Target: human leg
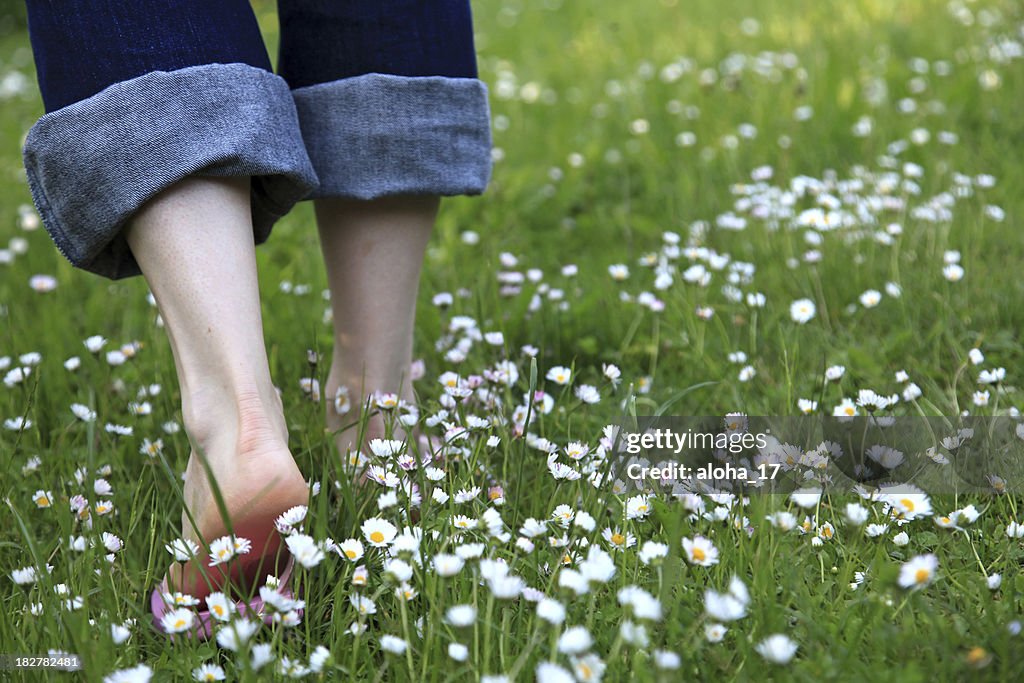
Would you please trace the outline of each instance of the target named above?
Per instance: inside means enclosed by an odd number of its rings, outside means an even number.
[[[321,182],[313,196],[333,307],[335,347],[326,389],[327,423],[332,430],[353,422],[354,413],[339,417],[331,400],[339,387],[346,387],[357,411],[371,392],[395,393],[411,401],[412,388],[409,376],[419,273],[441,196],[482,193],[490,175],[490,134],[486,87],[477,77],[469,3],[463,0],[426,3],[403,0],[364,4],[353,0],[279,0],[282,33],[279,71],[293,88],[306,147]],[[338,436],[341,454],[356,445],[354,429]],[[380,417],[372,419],[367,437],[383,435]]]
[[[33,46],[48,113],[30,130],[24,154],[33,197],[53,240],[74,265],[113,279],[143,273],[159,304],[170,338],[181,386],[185,427],[194,449],[186,471],[183,535],[196,541],[208,541],[229,531],[253,541],[252,560],[274,549],[273,516],[307,499],[305,483],[289,453],[281,408],[271,383],[263,344],[253,244],[266,238],[273,221],[315,186],[316,178],[302,144],[293,102],[287,84],[272,73],[250,8],[244,0],[209,3],[198,0],[149,0],[139,3],[30,0],[28,4]],[[195,572],[171,574],[178,588],[202,596],[210,587]],[[224,495],[229,519],[223,519],[213,499],[213,482]]]

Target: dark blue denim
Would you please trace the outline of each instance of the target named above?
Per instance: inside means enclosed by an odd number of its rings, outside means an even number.
[[[272,65],[248,0],[26,0],[30,35],[40,89],[46,110],[50,112],[94,95],[110,85],[154,71],[168,71],[210,63],[243,63],[270,71]]]
[[[465,0],[277,0],[280,25],[279,73],[293,89],[370,73],[377,73],[411,77],[440,76],[455,78],[477,78],[470,3]]]
[[[270,71],[272,66],[248,0],[26,0],[31,41],[44,105],[49,112],[94,95],[110,85],[154,71],[167,71],[213,63],[242,63]],[[413,76],[477,77],[469,0],[279,0],[280,34],[279,72],[293,89],[371,73]]]
[[[387,196],[481,194],[489,181],[491,164],[487,87],[477,76],[469,0],[279,0],[281,30],[279,75],[275,75],[248,0],[27,0],[30,32],[46,114],[29,131],[23,152],[28,183],[45,227],[62,253],[75,265],[113,279],[140,274],[122,231],[142,205],[187,176],[246,176],[251,178],[252,218],[255,243],[267,240],[273,224],[301,199],[346,198],[370,200]]]

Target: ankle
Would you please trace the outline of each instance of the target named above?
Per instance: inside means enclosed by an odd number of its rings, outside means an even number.
[[[261,389],[254,386],[227,391],[219,391],[209,387],[202,391],[187,394],[183,399],[182,411],[185,430],[195,449],[210,453],[234,452],[240,455],[274,442],[287,446],[287,428],[280,399],[273,386]]]

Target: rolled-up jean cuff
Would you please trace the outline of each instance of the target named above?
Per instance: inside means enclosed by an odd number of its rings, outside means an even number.
[[[486,85],[478,79],[434,76],[410,77],[373,73],[294,89],[293,93],[304,141],[320,183],[312,198],[340,197],[366,199],[403,194],[446,196],[483,193],[491,174],[491,143],[489,110]]]
[[[141,272],[121,231],[133,213],[161,191],[189,176],[252,176],[251,201],[255,243],[266,240],[274,222],[314,188],[318,181],[302,142],[293,99],[285,80],[269,72],[246,64],[208,64],[171,71],[155,71],[110,86],[91,97],[46,114],[30,130],[24,149],[24,162],[32,195],[46,228],[61,252],[75,265],[115,280]]]

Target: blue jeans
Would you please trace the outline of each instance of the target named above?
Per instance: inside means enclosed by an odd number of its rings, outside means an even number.
[[[303,198],[338,197],[369,199],[398,194],[458,195],[482,193],[490,177],[490,130],[486,87],[477,77],[469,0],[279,0],[279,75],[274,75],[253,11],[246,0],[27,0],[30,35],[46,114],[33,127],[26,140],[24,160],[33,199],[55,244],[74,265],[115,279],[140,273],[121,232],[135,211],[155,195],[187,176],[251,176],[254,241],[265,241],[274,222]]]

